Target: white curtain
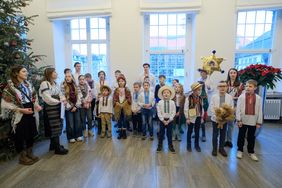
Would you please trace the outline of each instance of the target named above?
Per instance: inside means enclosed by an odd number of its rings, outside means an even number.
[[[140,11],[143,12],[197,12],[200,10],[202,3],[202,1],[200,0],[140,0]]]
[[[111,15],[111,0],[46,0],[46,9],[47,17],[52,20],[53,19],[62,19],[71,17],[84,16],[106,16]]]
[[[260,9],[281,9],[282,7],[282,0],[237,0],[237,9],[240,10]]]

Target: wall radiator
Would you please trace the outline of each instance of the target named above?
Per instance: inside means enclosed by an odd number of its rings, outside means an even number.
[[[269,120],[279,120],[280,118],[281,112],[281,108],[282,102],[281,102],[282,100],[280,99],[267,99],[265,100],[264,115],[264,119]]]

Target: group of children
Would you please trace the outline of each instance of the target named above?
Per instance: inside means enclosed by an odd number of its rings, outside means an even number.
[[[159,84],[155,85],[155,79],[149,71],[150,65],[146,63],[143,65],[144,71],[139,82],[134,82],[132,93],[127,85],[125,76],[119,71],[115,71],[116,79],[116,83],[112,88],[108,85],[105,79],[106,75],[104,71],[98,72],[99,82],[95,84],[90,74],[84,75],[77,75],[78,85],[70,72],[65,72],[65,80],[62,85],[62,92],[65,109],[65,113],[67,129],[67,136],[70,142],[82,141],[82,129],[84,137],[93,136],[92,128],[93,112],[96,116],[98,127],[98,133],[102,139],[103,137],[112,138],[112,120],[117,121],[118,133],[118,139],[126,139],[131,120],[132,122],[134,136],[140,135],[143,141],[146,139],[148,134],[150,140],[154,139],[153,117],[156,117],[159,126],[158,133],[158,143],[157,152],[162,151],[165,131],[167,136],[169,150],[174,153],[175,151],[171,140],[177,140],[181,141],[181,135],[183,132],[182,125],[186,123],[188,127],[187,132],[187,151],[192,152],[192,137],[194,137],[195,147],[196,151],[201,152],[201,148],[199,143],[200,137],[200,131],[202,131],[202,141],[206,142],[205,125],[208,115],[208,109],[210,109],[213,130],[212,135],[212,156],[217,156],[217,152],[226,157],[228,155],[223,147],[233,147],[232,140],[232,135],[234,124],[237,123],[239,130],[237,145],[238,149],[237,157],[242,158],[243,149],[246,131],[248,134],[248,153],[253,160],[258,161],[258,159],[254,153],[255,137],[255,131],[262,123],[262,109],[261,100],[259,96],[254,93],[257,86],[257,82],[253,80],[249,80],[245,85],[239,82],[237,70],[233,68],[229,70],[227,81],[220,81],[217,86],[218,91],[211,95],[212,88],[206,71],[200,69],[201,77],[199,81],[191,85],[191,92],[185,95],[181,84],[175,79],[172,87],[165,84],[165,75],[159,75]],[[215,109],[224,105],[227,105],[236,110],[236,120],[226,122],[221,128],[218,125]],[[86,121],[88,124],[88,133],[86,130]],[[78,62],[75,67],[80,65]]]

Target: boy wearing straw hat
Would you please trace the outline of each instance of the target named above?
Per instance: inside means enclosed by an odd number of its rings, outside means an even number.
[[[113,137],[112,136],[112,128],[111,121],[113,110],[113,104],[111,96],[110,98],[111,93],[111,89],[109,86],[105,85],[103,85],[102,87],[101,85],[100,91],[102,95],[99,99],[99,105],[98,112],[101,119],[101,127],[102,125],[101,136],[99,137],[104,138],[106,135],[106,125],[108,129],[107,136],[109,138]]]
[[[184,106],[184,111],[186,119],[186,122],[188,126],[187,137],[187,149],[190,153],[192,151],[191,144],[191,136],[194,128],[195,130],[195,147],[196,151],[201,152],[201,149],[199,145],[199,131],[201,123],[203,120],[202,115],[203,117],[203,101],[200,95],[202,85],[197,82],[191,85],[191,87],[192,93],[186,98]]]
[[[157,111],[160,122],[160,132],[157,151],[158,152],[162,151],[163,142],[165,130],[166,128],[167,137],[168,141],[169,149],[172,153],[176,153],[172,143],[172,131],[173,121],[176,113],[176,109],[175,102],[172,100],[175,96],[175,92],[173,88],[168,86],[164,86],[159,89],[158,95],[160,99],[161,99],[157,105]]]

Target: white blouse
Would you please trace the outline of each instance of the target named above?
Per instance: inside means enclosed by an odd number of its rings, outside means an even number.
[[[61,95],[60,88],[55,82],[55,84],[51,84],[51,83],[47,81],[43,81],[40,85],[39,92],[39,96],[42,97],[43,101],[49,105],[56,105],[60,103],[60,99],[59,101],[58,99],[51,97],[55,95],[59,96]]]

